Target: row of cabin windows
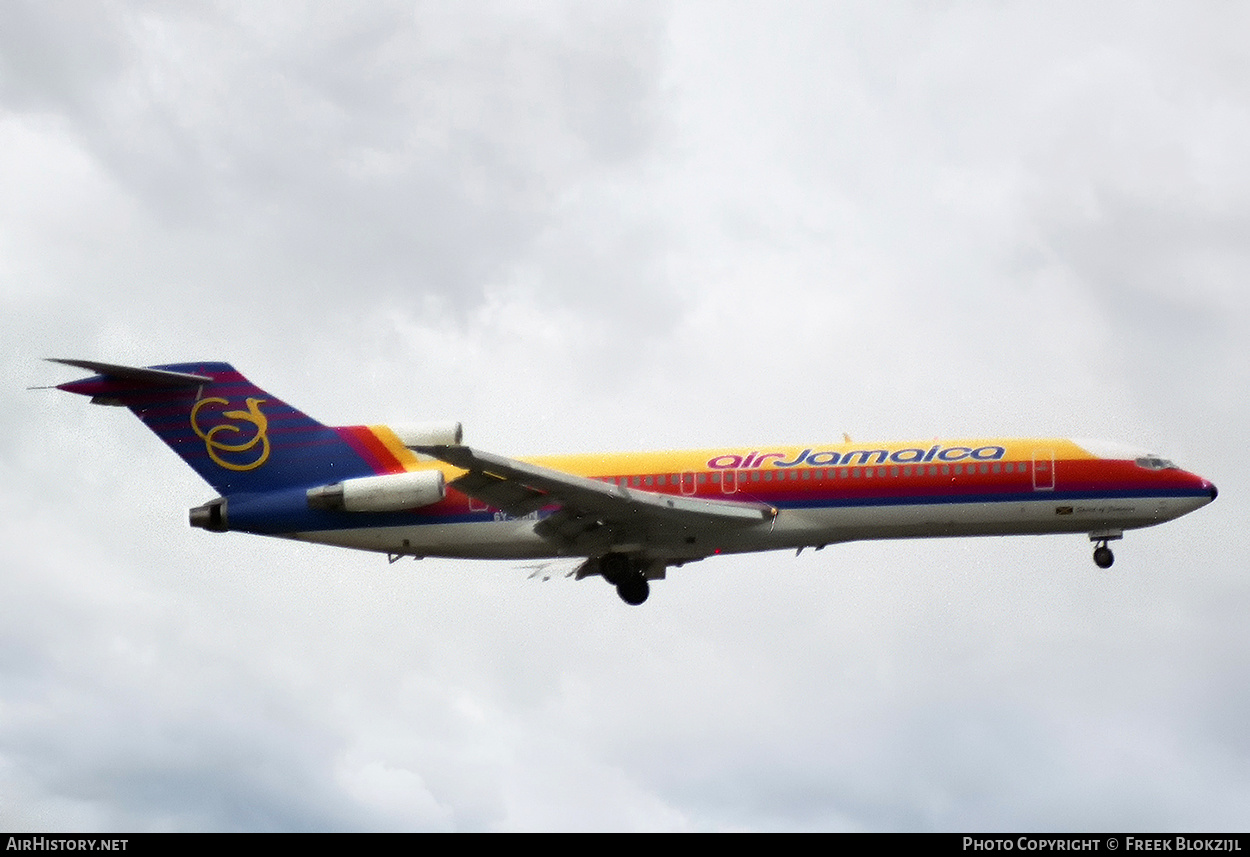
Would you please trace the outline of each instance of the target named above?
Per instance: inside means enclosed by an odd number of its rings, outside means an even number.
[[[736,474],[736,482],[830,480],[852,478],[872,478],[950,475],[1016,473],[1027,473],[1029,464],[1025,462],[995,463],[973,464],[865,467],[839,468],[807,468],[788,470],[744,470],[724,471]],[[681,486],[682,475],[676,474],[662,474],[657,476],[605,477],[606,481],[622,485],[637,487]],[[716,471],[709,474],[704,472],[693,474],[697,485],[706,485],[709,477],[712,484],[721,484],[723,471]],[[691,475],[686,473],[687,486]]]

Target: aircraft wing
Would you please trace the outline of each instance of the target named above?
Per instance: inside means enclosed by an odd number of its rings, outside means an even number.
[[[412,446],[412,450],[431,456],[468,472],[448,482],[449,487],[517,517],[549,506],[560,507],[534,527],[537,534],[572,547],[587,548],[599,540],[617,541],[635,535],[665,531],[749,526],[772,520],[777,511],[767,504],[711,500],[645,491],[576,475],[459,446]]]

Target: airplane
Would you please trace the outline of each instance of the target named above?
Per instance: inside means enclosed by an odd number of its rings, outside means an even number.
[[[393,562],[406,556],[521,560],[577,557],[576,579],[599,575],[631,606],[647,601],[651,581],[665,578],[668,568],[718,555],[825,546],[855,540],[1084,532],[1095,545],[1093,560],[1106,570],[1115,560],[1108,544],[1126,531],[1167,522],[1209,504],[1218,494],[1213,483],[1147,451],[1112,442],[1053,438],[988,438],[811,445],[509,458],[465,446],[460,422],[327,427],[256,386],[227,363],[209,362],[130,367],[92,361],[50,358],[54,362],[97,373],[55,388],[91,397],[91,403],[128,407],[220,495],[188,512],[191,526],[213,532],[243,532],[383,553]]]

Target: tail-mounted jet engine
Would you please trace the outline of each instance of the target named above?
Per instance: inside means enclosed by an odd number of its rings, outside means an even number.
[[[454,446],[462,444],[463,430],[461,422],[433,422],[427,423],[388,426],[406,447],[433,446],[447,445]]]
[[[446,495],[445,478],[440,470],[419,471],[349,479],[307,490],[307,501],[310,508],[331,511],[364,512],[390,512],[422,507],[441,501]]]
[[[308,490],[307,499],[309,508],[331,511],[364,512],[390,512],[422,507],[441,501],[446,495],[445,479],[441,471],[428,470],[349,479]],[[406,447],[433,445],[459,445],[463,437],[463,425],[457,421],[387,426]]]

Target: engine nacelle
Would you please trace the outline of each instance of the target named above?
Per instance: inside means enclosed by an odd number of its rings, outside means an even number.
[[[307,501],[310,508],[334,511],[363,512],[389,512],[421,507],[441,501],[446,496],[445,478],[440,470],[419,471],[349,479],[339,482],[307,490]]]
[[[438,422],[388,426],[406,447],[458,445],[462,443],[463,431],[461,422]]]

